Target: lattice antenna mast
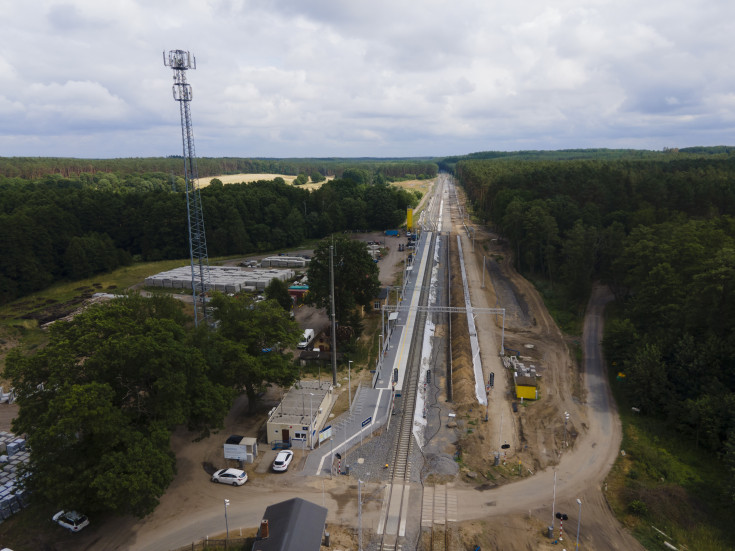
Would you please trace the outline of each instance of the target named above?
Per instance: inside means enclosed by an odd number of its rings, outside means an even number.
[[[164,65],[173,68],[173,96],[180,106],[186,191],[191,269],[192,296],[193,300],[195,326],[201,320],[206,321],[208,317],[206,302],[206,295],[210,287],[209,266],[203,213],[200,193],[195,184],[198,175],[190,110],[190,103],[192,99],[192,89],[186,80],[186,70],[196,68],[196,60],[188,51],[178,50],[163,53]]]

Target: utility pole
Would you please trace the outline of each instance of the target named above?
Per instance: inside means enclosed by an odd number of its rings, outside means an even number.
[[[553,499],[552,502],[552,524],[550,530],[549,537],[553,537],[555,522],[554,518],[555,512],[555,500],[556,488],[557,472],[555,469],[554,474]]]
[[[314,449],[313,442],[313,435],[314,431],[313,424],[313,416],[312,399],[314,394],[309,392],[310,396],[310,412],[309,431],[310,449],[312,450]]]
[[[358,478],[358,550],[362,551],[362,517],[361,512],[362,506],[361,493],[361,489],[362,481]]]
[[[350,360],[348,362],[348,408],[351,412],[351,365],[354,361]]]
[[[332,335],[331,352],[332,365],[333,385],[337,386],[336,349],[336,331],[335,308],[334,272],[333,259],[334,249],[334,245],[330,245],[330,263],[329,261],[330,269],[331,307],[331,331]]]

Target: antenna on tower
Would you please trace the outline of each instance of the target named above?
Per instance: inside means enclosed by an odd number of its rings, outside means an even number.
[[[198,326],[199,320],[207,320],[206,294],[210,287],[209,267],[204,222],[200,193],[195,184],[198,176],[189,103],[192,99],[192,90],[186,79],[186,70],[196,68],[196,60],[188,51],[178,50],[170,50],[167,55],[163,52],[164,65],[172,68],[173,72],[173,99],[179,102],[181,117],[184,165],[184,174],[186,189],[189,241],[191,264],[191,282],[195,325]]]

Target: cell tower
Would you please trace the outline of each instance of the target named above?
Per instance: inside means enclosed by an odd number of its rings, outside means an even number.
[[[186,80],[186,70],[196,68],[196,60],[188,51],[173,50],[163,54],[164,65],[172,68],[174,72],[173,96],[180,106],[186,191],[191,269],[192,292],[195,326],[201,320],[207,322],[206,294],[210,287],[209,267],[203,214],[200,193],[195,184],[198,174],[193,137],[193,130],[189,105],[192,98],[192,89]]]

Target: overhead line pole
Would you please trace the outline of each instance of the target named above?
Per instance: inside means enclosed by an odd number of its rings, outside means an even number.
[[[332,335],[331,354],[332,365],[333,385],[336,386],[337,382],[336,353],[336,331],[335,308],[334,272],[333,259],[334,245],[330,245],[330,259],[329,264],[330,268],[331,306],[331,331]]]

